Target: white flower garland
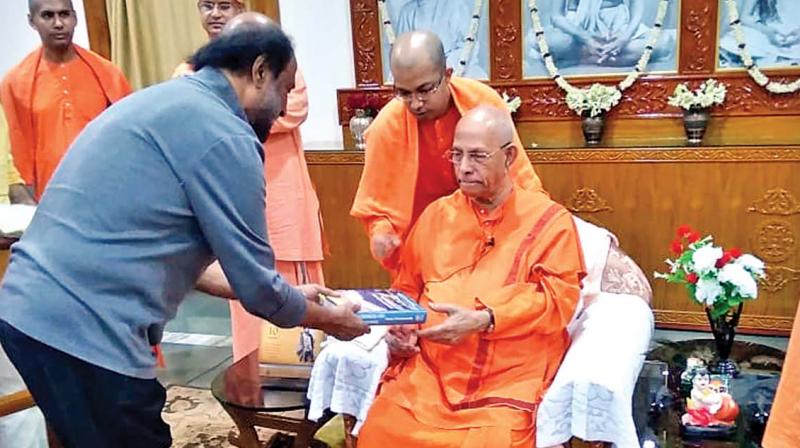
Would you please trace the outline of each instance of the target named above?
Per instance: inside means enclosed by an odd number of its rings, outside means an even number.
[[[790,83],[783,83],[770,80],[768,76],[764,74],[753,60],[746,45],[744,32],[742,29],[737,5],[735,0],[727,0],[728,16],[730,25],[734,32],[735,39],[737,43],[738,54],[751,78],[760,86],[765,88],[770,92],[776,94],[784,94],[797,92],[800,88],[800,78]]]
[[[617,88],[622,92],[631,87],[638,78],[644,73],[659,37],[668,6],[669,0],[660,0],[654,24],[644,51],[634,68],[634,70],[627,74],[625,78],[617,84]],[[547,44],[540,18],[536,0],[529,0],[528,4],[531,15],[533,30],[535,34],[539,49],[550,76],[567,94],[578,89],[573,86],[560,74],[550,53],[548,44]]]
[[[475,45],[480,24],[481,13],[483,6],[483,0],[475,0],[470,23],[461,56],[458,63],[458,67],[455,67],[454,72],[455,76],[462,76],[467,66],[468,61],[471,59],[473,50]],[[386,0],[378,0],[379,14],[386,36],[387,41],[391,48],[394,44],[396,37],[388,11],[386,4]]]

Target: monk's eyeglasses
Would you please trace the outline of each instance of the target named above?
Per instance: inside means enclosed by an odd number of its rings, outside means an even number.
[[[233,2],[229,1],[216,2],[210,1],[199,1],[198,4],[198,8],[201,12],[206,13],[211,13],[216,7],[221,12],[226,12],[230,11],[233,7]]]
[[[459,165],[466,157],[468,163],[474,163],[480,165],[485,165],[489,159],[499,152],[514,144],[511,140],[496,150],[491,152],[480,151],[466,152],[460,150],[452,149],[445,152],[444,157],[455,165]]]
[[[394,96],[400,100],[407,103],[411,102],[413,97],[419,101],[425,101],[429,99],[431,95],[438,91],[442,86],[445,76],[443,73],[438,81],[431,85],[423,86],[412,92],[404,90],[398,90],[396,86],[394,88]]]

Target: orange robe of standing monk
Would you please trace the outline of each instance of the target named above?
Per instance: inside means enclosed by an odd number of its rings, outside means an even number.
[[[517,186],[504,203],[494,211],[481,210],[460,191],[431,204],[423,213],[410,233],[403,249],[399,272],[392,286],[420,299],[419,303],[428,310],[427,328],[439,324],[447,317],[430,310],[429,303],[451,304],[470,309],[491,308],[495,322],[494,331],[472,334],[453,346],[420,340],[420,353],[387,369],[377,397],[361,430],[358,444],[360,448],[396,446],[431,447],[534,447],[536,408],[557,370],[569,344],[566,327],[577,305],[584,266],[577,233],[570,214],[540,191],[525,190]]]
[[[48,182],[68,148],[86,124],[112,104],[131,92],[130,86],[121,71],[109,61],[93,52],[74,45],[77,57],[66,63],[54,63],[44,59],[42,47],[32,52],[7,74],[0,85],[0,97],[9,126],[12,152],[17,167],[26,183],[34,186],[36,199],[40,198]]]
[[[776,396],[770,414],[767,427],[762,442],[763,448],[779,448],[800,446],[800,307],[798,307],[786,355]]]
[[[367,131],[366,140],[365,166],[350,214],[363,222],[370,238],[379,233],[393,233],[404,239],[419,213],[432,201],[455,191],[458,187],[452,172],[452,165],[444,159],[444,152],[452,147],[455,125],[462,114],[481,104],[505,108],[505,102],[492,88],[478,81],[465,78],[451,77],[449,84],[453,105],[448,113],[436,120],[435,124],[418,121],[400,99],[393,99],[380,112]],[[523,149],[523,145],[515,131],[514,142],[522,155],[516,158],[511,167],[511,176],[515,183],[527,189],[542,190],[542,185]],[[397,269],[398,252],[384,261],[384,267],[392,271]],[[436,160],[448,164],[443,172]]]

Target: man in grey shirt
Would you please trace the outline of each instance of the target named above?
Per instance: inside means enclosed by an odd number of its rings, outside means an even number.
[[[262,145],[272,123],[285,108],[288,91],[293,88],[296,65],[288,36],[262,15],[253,20],[227,32],[201,49],[191,58],[197,74],[151,87],[120,101],[90,123],[72,145],[48,186],[31,225],[14,249],[0,294],[0,340],[59,439],[66,447],[165,447],[171,444],[169,429],[160,416],[166,393],[155,379],[155,362],[150,349],[186,294],[197,282],[208,265],[217,258],[235,295],[250,312],[285,328],[300,325],[320,329],[338,338],[349,339],[369,331],[350,305],[327,309],[314,301],[323,288],[316,285],[289,286],[274,269],[274,257],[267,240]],[[201,284],[226,284],[220,272],[216,278],[206,278]]]

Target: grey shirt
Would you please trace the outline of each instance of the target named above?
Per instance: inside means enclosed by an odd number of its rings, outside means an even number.
[[[159,339],[165,323],[175,315],[178,306],[205,268],[217,257],[237,296],[248,311],[281,326],[297,326],[305,315],[305,298],[276,272],[266,232],[263,148],[249,125],[227,78],[219,71],[207,67],[196,74],[151,87],[118,102],[89,124],[74,142],[50,181],[34,218],[20,242],[14,245],[11,260],[0,293],[0,318],[32,338],[95,365],[133,377],[153,378],[155,364],[150,345]]]

